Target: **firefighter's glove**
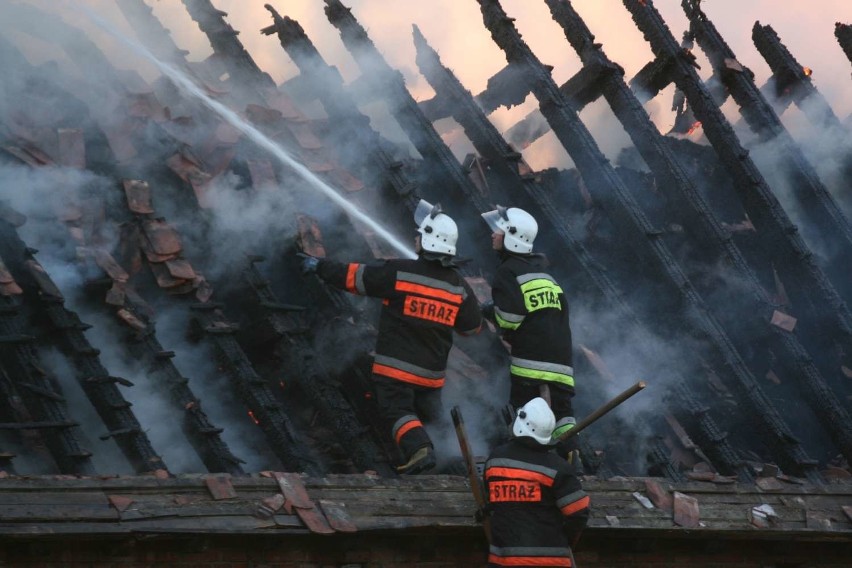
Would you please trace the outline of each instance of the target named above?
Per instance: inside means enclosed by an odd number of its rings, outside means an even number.
[[[492,299],[487,301],[480,304],[480,309],[482,313],[483,317],[490,320],[494,318],[495,307]]]
[[[302,275],[308,275],[316,273],[321,259],[313,256],[302,253],[297,254],[302,258],[301,263],[301,271]]]
[[[477,508],[474,517],[476,522],[481,524],[489,517],[491,512],[489,507],[487,505]]]

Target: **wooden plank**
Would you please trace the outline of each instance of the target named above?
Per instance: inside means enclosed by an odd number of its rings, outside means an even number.
[[[40,522],[67,519],[91,520],[96,519],[119,520],[119,512],[110,506],[75,504],[36,504],[28,503],[15,505],[3,505],[0,509],[0,518],[6,522],[14,521],[23,522]]]
[[[67,492],[45,491],[29,491],[25,492],[17,493],[0,492],[0,505],[23,505],[28,504],[36,506],[69,505],[85,505],[109,507],[109,501],[105,492]]]

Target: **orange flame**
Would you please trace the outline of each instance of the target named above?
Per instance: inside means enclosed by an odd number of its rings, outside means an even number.
[[[695,121],[697,122],[693,123],[689,130],[686,132],[686,136],[690,135],[698,129],[701,128],[702,124],[700,121]]]
[[[813,72],[811,68],[807,67],[803,67],[803,69],[802,69],[805,76],[809,77],[811,76]]]
[[[252,420],[253,420],[256,425],[259,425],[259,421],[255,416],[253,412],[253,411],[250,410],[249,409],[248,414]]]

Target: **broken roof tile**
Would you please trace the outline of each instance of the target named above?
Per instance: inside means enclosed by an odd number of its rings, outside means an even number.
[[[32,147],[22,147],[10,145],[4,145],[0,147],[23,162],[33,167],[38,167],[53,164],[53,160],[48,156],[42,152]]]
[[[178,279],[195,280],[196,275],[191,265],[188,260],[180,258],[170,259],[164,262],[169,272],[174,278]]]
[[[679,492],[675,491],[673,495],[673,521],[678,525],[687,528],[693,528],[698,527],[700,518],[699,513],[699,508],[697,499]]]
[[[316,220],[306,215],[297,215],[297,230],[298,234],[296,238],[298,244],[301,250],[307,254],[317,257],[323,258],[327,255],[322,242],[322,235]]]
[[[61,128],[57,130],[58,146],[58,163],[64,166],[80,169],[85,169],[86,165],[85,142],[82,129],[71,129]]]
[[[794,317],[779,311],[775,310],[772,315],[770,323],[788,332],[792,332],[796,325],[797,319]]]
[[[350,193],[360,191],[365,188],[365,184],[347,170],[337,167],[326,175],[333,186],[341,188]]]
[[[122,282],[128,282],[129,276],[125,270],[115,260],[110,253],[103,249],[97,248],[92,251],[95,259],[96,264],[100,267],[114,280]]]
[[[132,95],[128,97],[128,115],[133,117],[146,118],[158,123],[162,123],[170,120],[170,114],[169,109],[160,103],[153,92],[146,92]]]
[[[179,253],[182,249],[182,244],[179,235],[175,229],[162,219],[146,219],[142,221],[142,227],[144,235],[151,246],[152,251],[159,255],[169,255]]]
[[[128,179],[124,179],[123,185],[129,209],[133,212],[139,214],[153,214],[154,210],[151,204],[151,195],[150,188],[147,182],[142,180]]]
[[[232,484],[228,475],[209,475],[204,478],[205,484],[212,496],[214,500],[219,500],[236,498],[237,494]]]
[[[142,331],[147,328],[146,324],[135,316],[129,311],[125,309],[120,309],[115,312],[118,317],[132,328],[138,331]]]
[[[266,98],[269,106],[279,112],[283,118],[290,120],[297,119],[304,119],[303,115],[293,103],[291,99],[287,95],[279,91],[268,93]]]
[[[187,279],[178,278],[174,278],[169,271],[167,266],[163,263],[150,263],[149,261],[148,265],[156,280],[158,286],[167,289],[173,288],[184,285],[188,283]]]
[[[669,491],[663,488],[657,481],[650,479],[645,479],[644,482],[646,491],[648,494],[653,504],[658,508],[667,511],[672,511],[673,503],[673,499]]]
[[[33,259],[29,259],[24,262],[26,267],[35,280],[38,287],[43,294],[59,299],[64,299],[63,295],[50,278],[42,266],[38,262]]]
[[[287,121],[285,126],[295,139],[299,146],[305,149],[314,150],[324,147],[321,141],[314,132],[309,122]]]
[[[269,160],[261,159],[248,159],[246,161],[252,181],[252,186],[256,189],[263,189],[276,186],[278,184],[273,166]]]
[[[125,291],[126,285],[124,282],[114,281],[107,293],[105,297],[105,302],[110,305],[117,306],[123,306],[125,301],[126,295]]]

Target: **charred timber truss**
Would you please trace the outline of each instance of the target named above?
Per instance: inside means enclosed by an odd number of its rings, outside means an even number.
[[[622,230],[625,240],[634,244],[647,243],[638,251],[647,261],[647,269],[654,269],[650,279],[664,285],[670,298],[678,298],[680,306],[674,306],[691,325],[693,333],[707,342],[710,350],[726,370],[753,416],[758,422],[765,441],[773,450],[777,459],[798,474],[816,475],[815,462],[809,458],[747,367],[722,327],[681,269],[665,243],[655,237],[655,230],[603,154],[567,99],[553,81],[548,70],[541,64],[523,41],[509,18],[496,0],[478,0],[486,27],[490,30],[494,41],[504,50],[508,61],[526,67],[525,79],[531,91],[539,101],[541,110],[557,137],[575,161],[594,199],[606,208],[614,223]]]

